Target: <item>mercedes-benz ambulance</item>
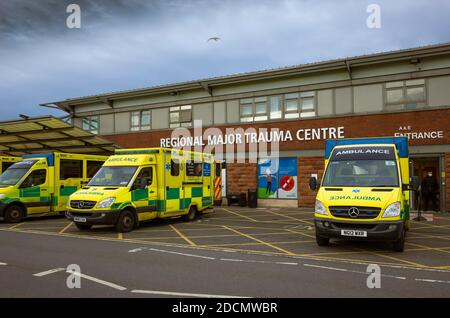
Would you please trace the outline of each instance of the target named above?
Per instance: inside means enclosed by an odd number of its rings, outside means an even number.
[[[187,221],[193,220],[198,213],[212,211],[213,207],[215,166],[212,154],[207,154],[162,148],[148,148],[146,149],[124,149],[116,150],[114,155],[109,158],[98,172],[87,185],[72,195],[68,204],[66,214],[67,218],[73,221],[80,230],[88,230],[94,225],[113,225],[117,232],[129,232],[138,226],[140,222],[158,218],[165,218],[182,217]]]
[[[107,158],[103,156],[76,154],[71,154],[54,152],[46,154],[32,154],[23,156],[22,161],[14,163],[0,176],[0,217],[3,217],[6,222],[14,223],[19,222],[24,218],[30,216],[39,216],[64,213],[69,196],[82,186],[88,182],[90,177],[95,174]]]
[[[418,189],[418,178],[409,178],[409,160],[408,141],[407,137],[390,137],[386,138],[374,138],[330,140],[326,141],[325,154],[325,171],[317,194],[315,206],[315,219],[316,241],[319,246],[328,245],[330,238],[349,239],[379,240],[392,242],[394,251],[403,251],[406,231],[409,227],[410,211],[410,191]],[[311,189],[317,189],[317,180],[311,176],[310,183]]]

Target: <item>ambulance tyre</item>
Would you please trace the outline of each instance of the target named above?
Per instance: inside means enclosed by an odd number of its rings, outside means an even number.
[[[18,205],[14,204],[7,207],[4,213],[4,218],[6,222],[11,223],[17,223],[21,221],[24,215],[24,211],[22,207]]]
[[[327,237],[324,237],[316,235],[316,241],[318,246],[328,246],[329,244],[329,240],[331,240]]]
[[[187,214],[183,216],[183,220],[186,222],[189,222],[194,220],[197,214],[197,208],[195,206],[191,206],[189,210],[188,214]]]
[[[130,210],[126,209],[121,212],[121,213],[115,226],[115,228],[116,232],[121,233],[126,233],[131,231],[134,229],[136,222],[134,213]]]
[[[404,250],[405,240],[406,230],[403,230],[399,239],[398,240],[393,242],[392,246],[394,251],[397,252],[403,252]]]
[[[76,227],[80,230],[83,231],[87,231],[91,229],[92,227],[92,225],[87,224],[75,223]]]

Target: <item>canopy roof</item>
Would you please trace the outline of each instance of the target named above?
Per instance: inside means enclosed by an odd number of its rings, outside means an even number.
[[[41,153],[54,151],[63,152],[87,154],[112,154],[118,146],[111,142],[94,134],[72,125],[52,116],[42,117],[0,122],[0,152],[12,154]]]

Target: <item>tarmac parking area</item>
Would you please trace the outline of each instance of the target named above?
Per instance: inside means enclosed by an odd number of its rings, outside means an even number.
[[[82,237],[88,239],[138,243],[144,246],[155,245],[178,246],[209,250],[223,250],[262,255],[306,258],[322,260],[368,264],[374,263],[388,265],[450,270],[450,215],[435,214],[433,221],[412,222],[412,228],[407,234],[406,247],[403,253],[392,252],[388,243],[361,242],[332,240],[329,247],[320,247],[316,246],[312,211],[294,208],[260,208],[254,209],[238,207],[217,207],[214,212],[202,216],[192,222],[186,223],[180,219],[158,220],[145,223],[131,233],[118,234],[110,227],[95,227],[89,231],[79,231],[73,223],[62,217],[33,218],[17,224],[0,223],[0,231],[9,231],[24,232],[39,235],[53,235],[69,237]]]

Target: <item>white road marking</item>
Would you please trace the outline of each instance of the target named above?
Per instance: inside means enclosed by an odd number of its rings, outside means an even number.
[[[361,271],[357,271],[339,268],[316,265],[308,264],[302,264],[305,266],[331,270],[344,272],[361,274],[363,275],[367,275],[371,273],[369,273]],[[406,277],[390,275],[380,274],[380,276],[390,278],[398,279],[402,280],[406,280]]]
[[[57,268],[49,270],[42,272],[40,272],[38,273],[32,275],[36,277],[41,277],[58,272],[66,270],[65,268]]]
[[[298,263],[288,262],[281,262],[269,261],[255,260],[251,260],[235,259],[221,258],[220,261],[240,262],[253,263],[271,264],[288,265],[298,265]]]
[[[211,257],[199,255],[184,253],[172,251],[163,250],[159,249],[152,248],[148,248],[148,250],[153,251],[160,252],[164,253],[173,254],[184,256],[200,258],[205,259],[213,260],[217,259],[215,257]]]
[[[5,266],[9,264],[6,263],[0,262],[0,266]]]
[[[346,269],[331,267],[317,265],[307,264],[303,264],[303,266],[309,267],[313,267],[318,268],[331,270],[347,272],[348,270]]]
[[[102,280],[82,273],[75,272],[69,271],[65,271],[68,273],[97,283],[122,291],[127,289],[128,288],[119,285]]]
[[[147,290],[133,290],[130,292],[135,293],[147,294],[160,295],[177,296],[186,297],[190,297],[211,298],[250,298],[252,297],[236,296],[225,295],[205,294],[188,293],[174,292],[163,291]]]
[[[132,249],[127,252],[132,253],[133,253],[145,250],[147,248],[143,247],[138,248]]]
[[[423,279],[417,278],[414,280],[419,281],[427,282],[436,283],[445,283],[450,284],[450,281],[439,280],[427,279]]]

